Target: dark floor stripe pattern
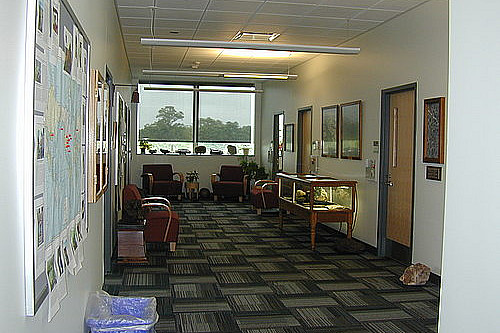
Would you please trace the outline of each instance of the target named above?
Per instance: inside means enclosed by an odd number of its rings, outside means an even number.
[[[148,244],[149,265],[117,265],[105,279],[104,289],[114,295],[127,296],[156,296],[158,304],[157,308],[160,318],[156,327],[156,333],[179,332],[242,332],[246,333],[355,332],[437,332],[439,286],[429,283],[423,287],[406,287],[397,280],[404,267],[396,262],[367,252],[360,254],[339,254],[334,249],[335,243],[341,236],[324,227],[318,230],[317,251],[310,251],[309,229],[305,221],[289,216],[282,232],[278,227],[277,216],[257,216],[246,203],[182,202],[173,204],[181,219],[181,230],[176,253],[167,253],[164,245]]]

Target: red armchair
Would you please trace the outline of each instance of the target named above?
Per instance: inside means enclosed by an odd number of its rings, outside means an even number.
[[[225,165],[220,166],[220,173],[214,174],[211,175],[211,179],[212,187],[214,195],[214,201],[217,201],[219,196],[226,197],[238,197],[240,202],[243,202],[243,197],[246,192],[247,184],[247,176],[243,174],[243,169],[241,166]]]
[[[166,199],[161,197],[156,197],[142,198],[136,186],[137,185],[129,184],[123,188],[123,203],[132,200],[139,200],[143,202],[142,207],[148,208],[145,218],[146,220],[144,231],[144,238],[145,242],[162,242],[169,243],[170,251],[175,251],[178,237],[179,227],[179,215],[173,211],[170,206],[170,202]]]
[[[267,209],[278,208],[279,204],[278,199],[278,183],[272,180],[258,180],[254,185],[251,191],[250,200],[251,203],[256,210],[258,215],[262,214],[262,209]]]
[[[182,199],[182,189],[184,181],[184,174],[177,172],[173,172],[172,164],[151,164],[149,165],[143,165],[143,187],[147,192],[148,194],[165,196],[176,195],[179,201]],[[179,180],[174,179],[174,175],[178,176]]]

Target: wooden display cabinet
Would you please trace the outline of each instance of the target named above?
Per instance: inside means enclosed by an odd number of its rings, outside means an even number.
[[[347,223],[347,238],[351,238],[354,220],[353,218],[356,210],[356,204],[357,192],[356,188],[357,182],[348,180],[340,180],[329,177],[310,174],[300,174],[278,173],[277,176],[279,188],[280,228],[283,228],[283,210],[287,211],[304,218],[308,220],[310,224],[311,236],[311,248],[314,250],[316,246],[316,233],[317,223]]]

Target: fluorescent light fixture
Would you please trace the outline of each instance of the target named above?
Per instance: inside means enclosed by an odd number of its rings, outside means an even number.
[[[234,49],[270,50],[275,51],[301,52],[312,53],[335,54],[359,54],[361,48],[353,47],[337,47],[325,46],[303,45],[280,44],[258,43],[229,42],[225,41],[190,40],[178,39],[141,38],[141,44],[145,46],[158,46],[181,47],[211,48]]]
[[[264,73],[224,73],[223,76],[225,78],[239,78],[260,79],[276,79],[281,80],[296,79],[297,75],[284,74]]]
[[[223,49],[223,55],[238,57],[257,58],[286,58],[291,56],[292,52],[282,51],[257,50],[243,49]]]
[[[248,40],[259,40],[263,41],[267,40],[270,42],[274,41],[274,40],[280,36],[280,34],[278,33],[269,33],[255,32],[251,32],[239,31],[233,38],[233,40],[239,40],[237,39]]]
[[[298,78],[298,75],[293,74],[281,73],[251,73],[229,72],[202,71],[193,71],[171,70],[157,70],[143,69],[142,73],[145,75],[154,75],[177,76],[206,77],[232,78],[255,79],[266,79],[289,80],[294,80]]]

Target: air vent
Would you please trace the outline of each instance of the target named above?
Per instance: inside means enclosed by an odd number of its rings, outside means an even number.
[[[273,41],[281,35],[278,33],[274,33],[252,32],[248,32],[240,31],[231,39],[234,40],[238,40],[243,42],[246,41],[267,41],[271,42]]]

